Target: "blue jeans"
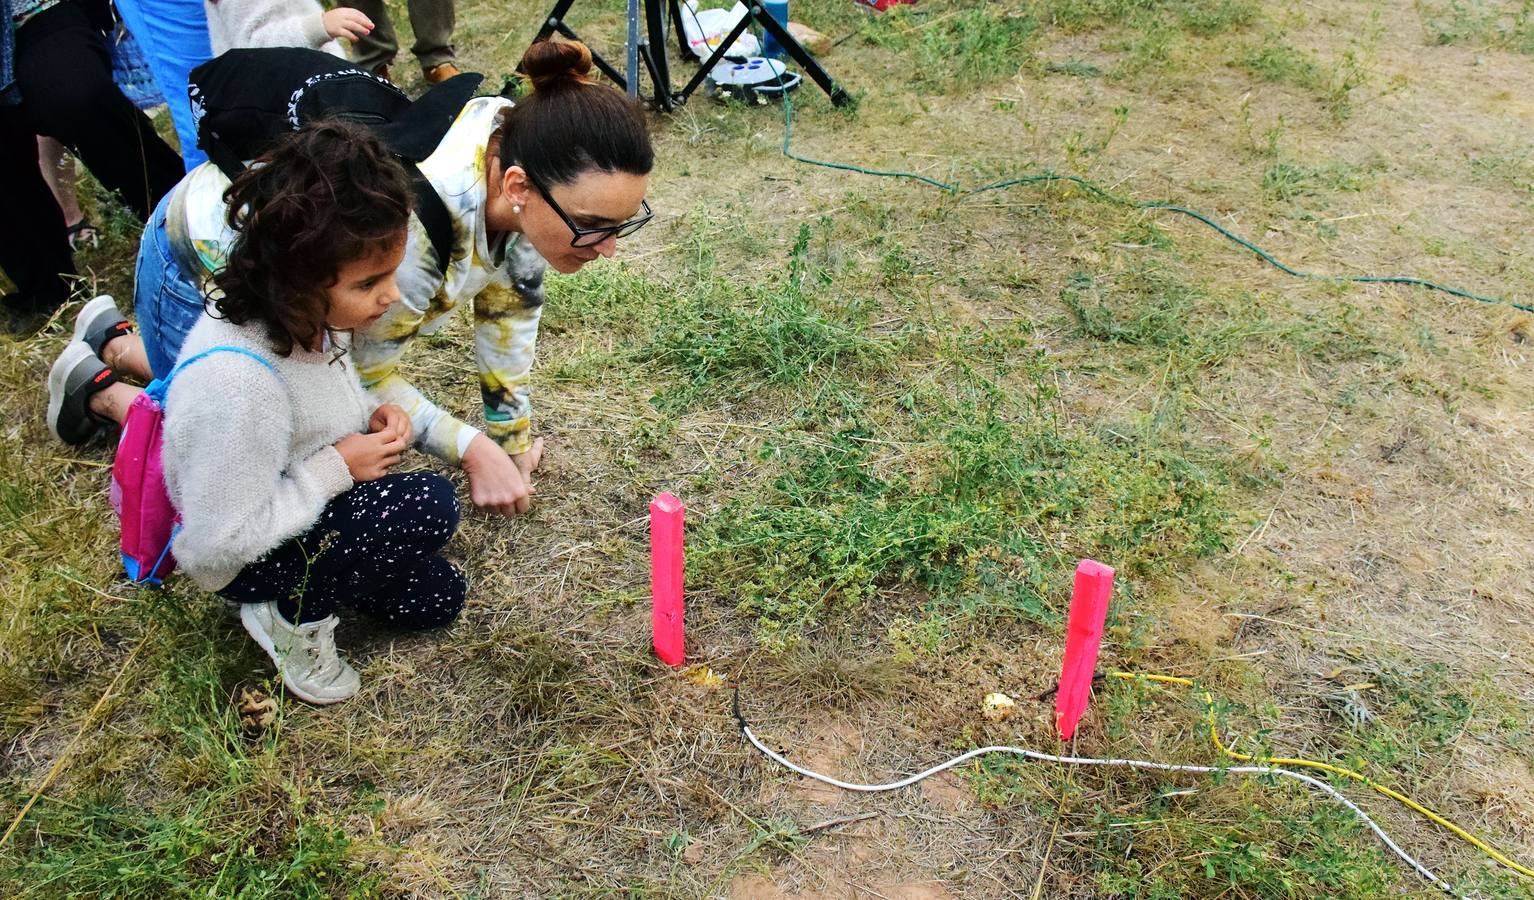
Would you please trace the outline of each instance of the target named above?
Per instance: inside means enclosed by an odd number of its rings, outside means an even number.
[[[205,312],[203,292],[187,278],[171,250],[166,228],[166,207],[174,192],[161,199],[146,225],[142,234],[135,275],[135,316],[153,374],[157,378],[164,378],[173,368],[187,334]]]
[[[116,0],[116,8],[143,52],[155,81],[167,102],[179,140],[181,153],[187,172],[206,160],[206,155],[197,148],[196,129],[188,97],[189,72],[212,56],[203,0]]]

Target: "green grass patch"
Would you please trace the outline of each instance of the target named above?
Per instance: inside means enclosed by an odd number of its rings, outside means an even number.
[[[1295,48],[1284,40],[1282,35],[1271,35],[1258,42],[1242,48],[1233,64],[1267,82],[1289,84],[1308,89],[1316,89],[1322,86],[1325,80],[1314,54]]]
[[[1151,259],[1133,261],[1117,271],[1096,276],[1076,271],[1060,291],[1060,299],[1074,319],[1077,334],[1088,339],[1112,344],[1123,349],[1113,357],[1131,371],[1164,370],[1167,379],[1186,380],[1199,370],[1223,363],[1250,340],[1286,334],[1288,327],[1274,323],[1249,295],[1220,295],[1184,280],[1162,261]]]
[[[1448,3],[1418,2],[1416,6],[1426,38],[1431,43],[1442,45],[1460,44],[1486,46],[1534,56],[1534,2],[1523,0],[1509,3],[1492,0],[1452,0]]]
[[[762,455],[784,467],[770,489],[731,504],[704,523],[690,553],[701,581],[721,595],[737,597],[771,644],[785,644],[832,611],[854,610],[888,587],[910,584],[932,599],[938,608],[980,607],[1036,621],[1055,615],[1047,596],[1059,571],[1078,555],[1110,559],[1129,575],[1156,571],[1172,560],[1213,552],[1224,543],[1223,466],[1213,455],[1186,454],[1107,429],[1097,432],[1064,425],[1024,394],[953,364],[940,380],[970,389],[956,396],[917,391],[895,401],[914,421],[914,440],[893,442],[866,428],[768,444]],[[1040,380],[1031,387],[1037,397],[1048,394]]]
[[[1142,26],[1149,17],[1169,22],[1196,34],[1209,35],[1247,26],[1256,20],[1261,6],[1251,0],[1127,0],[1041,0],[1036,5],[1039,17],[1049,23],[1072,31],[1107,25],[1127,25]]]
[[[0,860],[0,889],[12,898],[92,897],[119,898],[212,897],[267,898],[379,897],[378,879],[351,857],[352,842],[330,816],[312,811],[314,786],[281,750],[282,712],[266,734],[247,738],[229,698],[233,672],[250,648],[242,635],[228,629],[222,604],[178,588],[175,592],[139,594],[147,625],[134,640],[148,642],[131,663],[125,702],[144,714],[142,734],[107,732],[70,766],[75,777],[90,775],[76,789],[57,784],[38,802]],[[18,771],[4,783],[8,808],[19,808],[38,773]]]
[[[1469,163],[1471,177],[1475,182],[1514,191],[1521,194],[1534,196],[1534,156],[1527,151],[1503,154],[1488,154],[1471,157]]]
[[[1396,894],[1403,884],[1399,869],[1362,823],[1349,811],[1290,782],[1239,776],[1161,776],[1124,770],[1077,770],[1047,794],[1040,792],[1038,765],[995,755],[982,758],[970,779],[980,801],[996,809],[1030,805],[1042,820],[1060,818],[1060,830],[1070,832],[1092,849],[1076,856],[1070,874],[1091,885],[1099,896],[1150,898],[1161,900],[1216,896],[1369,898]],[[1152,759],[1142,740],[1130,737],[1134,750],[1096,754]]]
[[[924,8],[897,5],[884,15],[866,20],[861,35],[873,45],[900,53],[915,84],[946,89],[971,87],[1016,73],[1031,55],[1031,47],[1040,23],[1027,9],[1009,9],[1003,4],[984,3],[964,8],[954,4]]]
[[[807,224],[801,228],[791,253],[787,276],[773,282],[741,288],[719,278],[698,278],[692,289],[659,317],[647,343],[638,351],[641,359],[664,366],[681,375],[681,387],[662,396],[663,405],[674,408],[685,406],[708,392],[720,392],[729,397],[741,397],[763,386],[801,386],[817,375],[827,375],[849,367],[865,368],[876,365],[889,354],[888,344],[865,333],[866,311],[854,305],[837,305],[818,300],[807,282],[815,279],[806,256],[812,231]]]
[[[556,283],[543,329],[552,335],[599,328],[608,339],[555,362],[551,371],[556,378],[591,381],[617,369],[643,364],[671,375],[657,392],[655,405],[674,412],[707,400],[735,400],[768,388],[800,388],[843,373],[877,374],[901,347],[904,335],[872,335],[867,330],[868,305],[855,300],[842,301],[821,296],[831,277],[811,264],[810,246],[813,230],[806,224],[797,234],[784,271],[768,274],[759,282],[743,284],[735,273],[723,272],[710,251],[703,250],[669,280],[621,267],[590,270]],[[889,249],[881,262],[882,281],[909,279],[912,263],[898,247]]]
[[[135,898],[302,898],[306,900],[383,897],[378,879],[347,858],[351,843],[341,830],[305,814],[303,804],[285,796],[239,798],[217,792],[193,791],[180,802],[156,811],[109,789],[62,800],[48,799],[32,811],[22,838],[21,856],[0,864],[0,885],[9,884],[6,895],[17,900],[58,897]]]
[[[1339,160],[1318,166],[1311,166],[1287,160],[1279,160],[1264,170],[1261,185],[1262,191],[1269,199],[1282,202],[1340,192],[1360,192],[1370,187],[1383,164],[1377,162],[1360,166]]]
[[[1303,788],[1286,784],[1255,785],[1199,791],[1196,797],[1208,798],[1214,790],[1242,793],[1255,801],[1239,806],[1225,806],[1215,815],[1197,808],[1198,799],[1188,803],[1164,794],[1149,802],[1141,814],[1127,818],[1116,807],[1096,808],[1096,848],[1100,866],[1093,882],[1103,894],[1172,899],[1190,896],[1218,896],[1231,892],[1262,897],[1378,897],[1393,893],[1400,881],[1390,857],[1373,845],[1374,837],[1348,810],[1319,799],[1308,807],[1268,811],[1254,794],[1261,790],[1293,794]],[[1174,847],[1201,847],[1196,854],[1178,854]]]

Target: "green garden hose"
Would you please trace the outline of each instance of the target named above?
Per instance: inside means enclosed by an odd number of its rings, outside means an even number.
[[[1141,201],[1117,195],[1086,178],[1047,171],[1037,174],[1007,179],[971,188],[911,172],[878,170],[851,164],[812,159],[795,153],[792,148],[792,112],[789,97],[783,97],[784,125],[782,152],[787,158],[809,165],[873,176],[914,180],[953,194],[975,194],[1017,186],[1037,185],[1064,182],[1076,185],[1106,202],[1130,208],[1173,212],[1195,219],[1231,241],[1252,252],[1262,260],[1285,274],[1298,278],[1336,283],[1395,284],[1415,286],[1489,304],[1504,305],[1526,312],[1534,312],[1534,306],[1483,295],[1410,276],[1340,276],[1306,272],[1289,266],[1255,244],[1223,227],[1206,214],[1165,201]]]

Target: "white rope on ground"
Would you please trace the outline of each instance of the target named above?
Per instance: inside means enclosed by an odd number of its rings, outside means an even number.
[[[1061,756],[1010,746],[989,746],[970,751],[924,771],[897,781],[880,784],[861,784],[842,781],[795,764],[762,743],[739,714],[737,705],[736,717],[742,733],[757,750],[791,771],[843,790],[871,793],[895,790],[913,785],[925,779],[981,756],[996,753],[1006,753],[1041,762],[1119,767],[1210,775],[1220,773],[1281,776],[1302,782],[1325,792],[1350,810],[1398,857],[1430,883],[1452,896],[1462,897],[1429,869],[1404,850],[1366,813],[1336,789],[1318,778],[1282,768],[1259,766],[1214,767],[1135,760]]]

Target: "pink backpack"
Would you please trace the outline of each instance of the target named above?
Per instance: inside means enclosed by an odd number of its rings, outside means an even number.
[[[180,519],[167,494],[161,455],[164,402],[171,382],[185,367],[215,352],[233,352],[248,356],[275,372],[271,363],[247,349],[231,346],[217,346],[196,354],[176,365],[168,376],[152,381],[131,405],[125,418],[112,471],[110,498],[121,522],[121,550],[127,575],[134,582],[159,586],[176,565],[170,547],[180,528]]]

